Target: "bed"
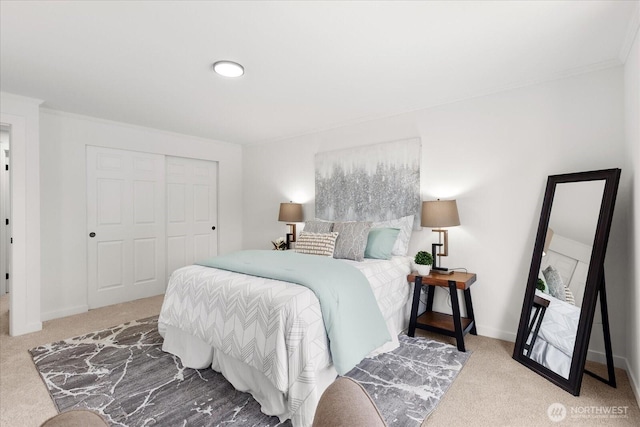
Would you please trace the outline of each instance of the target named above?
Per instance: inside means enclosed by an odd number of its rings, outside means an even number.
[[[159,320],[159,330],[164,339],[163,350],[178,356],[186,367],[201,369],[209,367],[222,373],[236,389],[251,393],[266,414],[276,416],[282,420],[291,419],[293,426],[310,426],[320,395],[336,377],[340,369],[336,369],[330,350],[333,343],[329,341],[323,318],[323,310],[315,293],[306,287],[285,281],[200,265],[193,265],[176,270],[170,278]],[[369,351],[370,356],[392,350],[398,346],[397,335],[406,328],[410,303],[410,288],[406,279],[410,271],[410,257],[392,255],[389,259],[365,259],[361,261],[342,259],[330,260],[355,268],[365,277],[387,330],[390,340]],[[368,325],[363,323],[356,326],[365,332]],[[298,254],[303,257],[315,257],[318,255]]]
[[[549,251],[543,259],[539,277],[544,283],[544,290],[536,289],[536,298],[541,298],[548,302],[547,307],[541,313],[541,320],[538,333],[532,332],[528,339],[527,345],[533,340],[533,345],[529,353],[529,357],[563,377],[568,379],[570,371],[579,320],[582,297],[587,275],[591,248],[585,245],[555,233]]]
[[[560,300],[537,289],[536,296],[547,300],[549,303],[542,317],[540,328],[529,356],[534,360],[565,378],[569,377],[570,370],[580,313],[580,308],[571,303]]]

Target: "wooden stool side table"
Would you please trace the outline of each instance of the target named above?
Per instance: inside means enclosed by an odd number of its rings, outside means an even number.
[[[408,283],[414,283],[414,293],[408,332],[408,336],[414,337],[416,328],[438,333],[456,338],[458,351],[465,351],[464,336],[468,333],[477,334],[470,291],[470,287],[476,280],[476,274],[456,272],[447,275],[439,274],[432,271],[428,276],[421,276],[416,273],[412,273],[407,277]],[[432,311],[435,286],[448,288],[451,297],[452,315]],[[426,309],[424,313],[418,315],[422,284],[428,286]],[[467,317],[461,316],[457,289],[463,290]]]

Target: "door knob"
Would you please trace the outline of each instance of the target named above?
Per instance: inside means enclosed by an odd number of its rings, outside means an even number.
[[[93,236],[94,238],[96,234],[95,232],[91,232],[90,234],[89,232],[89,237],[93,238]]]
[[[214,226],[213,225],[211,229],[214,230],[217,228]]]

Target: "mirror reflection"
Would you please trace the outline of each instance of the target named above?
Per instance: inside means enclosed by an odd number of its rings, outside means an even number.
[[[534,299],[530,312],[530,316],[523,353],[527,357],[551,370],[564,378],[568,379],[572,361],[586,282],[605,186],[605,180],[560,183],[556,185],[537,283]]]

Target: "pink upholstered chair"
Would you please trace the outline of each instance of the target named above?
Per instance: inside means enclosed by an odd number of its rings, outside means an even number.
[[[98,413],[87,410],[72,410],[70,411],[61,413],[44,422],[41,427],[108,427],[108,424]]]
[[[312,427],[386,427],[386,423],[372,399],[360,384],[348,377],[340,377],[329,386],[321,396],[316,412]]]

